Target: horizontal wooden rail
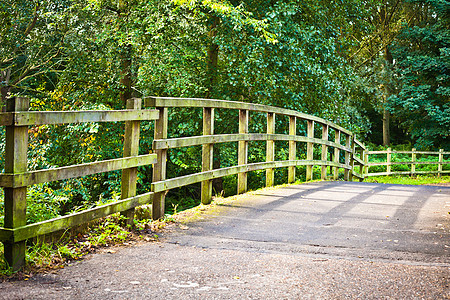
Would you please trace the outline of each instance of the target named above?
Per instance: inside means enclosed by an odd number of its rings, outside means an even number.
[[[442,164],[442,162],[434,161],[417,161],[413,162],[409,161],[397,162],[392,162],[392,161],[389,163],[385,162],[369,163],[368,166],[376,166],[389,165],[412,165],[410,164],[417,165],[437,165]],[[445,161],[443,162],[444,164],[446,163],[450,164],[450,161]]]
[[[399,151],[393,150],[388,153],[395,154],[414,154],[433,155],[439,155],[440,153],[441,152],[433,151]],[[370,155],[381,154],[386,154],[389,152],[385,150],[382,151],[370,151],[366,152]],[[450,152],[442,152],[443,155],[450,155]]]
[[[364,167],[365,163],[364,160],[359,158],[355,156],[354,158],[355,162],[359,164],[359,165],[363,165]]]
[[[9,241],[13,240],[14,232],[14,230],[13,229],[5,228],[0,227],[0,241]]]
[[[340,131],[351,136],[352,132],[348,130],[322,118],[310,115],[287,109],[265,105],[241,102],[233,101],[211,99],[193,98],[183,98],[161,97],[148,97],[143,99],[146,107],[207,107],[212,108],[233,109],[244,110],[268,113],[273,113],[287,116],[291,116],[306,120],[310,120],[318,123],[327,125],[332,128]]]
[[[444,160],[444,155],[450,154],[450,152],[446,152],[442,149],[439,151],[416,151],[414,148],[410,151],[392,151],[389,147],[387,150],[381,151],[367,151],[366,154],[367,159],[365,176],[369,177],[372,176],[406,175],[427,174],[436,174],[440,175],[450,173],[448,170],[443,170],[443,165],[450,165],[450,160]],[[417,160],[417,155],[437,156],[437,161],[423,161]],[[419,165],[437,165],[437,170],[423,170],[417,171],[415,167]],[[392,171],[391,167],[396,165],[410,166],[410,171]],[[380,162],[369,162],[369,155],[376,156],[378,160],[380,155],[384,155],[386,157],[386,161]],[[386,171],[382,172],[370,172],[369,168],[375,166],[386,166]],[[395,158],[402,161],[393,161],[393,154],[406,154],[410,155],[410,160],[406,160],[406,158]]]
[[[0,174],[0,186],[11,188],[15,188],[37,184],[47,182],[80,177],[100,173],[147,165],[156,163],[156,154],[148,154],[139,156],[114,159],[69,166],[28,172],[24,173],[8,174]]]
[[[437,174],[441,173],[446,174],[450,174],[450,170],[445,170],[441,171],[413,171],[415,172],[407,171],[392,171],[388,173],[389,172],[383,172],[369,173],[364,176],[368,177],[379,176],[400,175],[405,175],[424,174]]]
[[[196,183],[204,181],[236,174],[246,172],[275,168],[279,168],[293,166],[312,166],[312,165],[337,167],[347,169],[351,169],[351,166],[343,164],[328,161],[314,160],[310,161],[306,160],[296,160],[292,161],[286,160],[288,161],[282,161],[262,162],[243,165],[235,166],[197,173],[157,182],[152,183],[152,191],[155,193]]]
[[[354,141],[356,145],[360,148],[364,150],[366,150],[366,149],[365,145],[361,142],[359,140],[355,139]]]
[[[47,234],[84,223],[119,212],[124,215],[127,224],[133,224],[134,207],[154,201],[154,192],[136,196],[137,172],[137,167],[155,164],[158,158],[157,154],[139,155],[140,122],[148,120],[158,120],[160,116],[160,110],[141,109],[141,99],[135,98],[129,99],[125,110],[105,111],[60,111],[28,112],[29,100],[25,98],[11,98],[7,100],[6,113],[0,113],[0,125],[6,126],[5,165],[5,173],[0,175],[0,184],[4,189],[4,199],[5,207],[4,228],[0,228],[0,240],[4,245],[6,262],[16,271],[25,263],[25,240],[41,235]],[[49,124],[58,124],[94,122],[116,122],[124,121],[125,132],[123,136],[123,158],[112,159],[63,167],[34,171],[27,171],[28,127]],[[122,169],[121,188],[121,200],[65,216],[33,224],[27,224],[26,210],[27,206],[27,187],[36,184],[108,172]]]
[[[365,177],[365,175],[357,172],[355,171],[353,171],[353,176],[358,178],[360,179],[364,179]]]
[[[117,110],[113,111],[46,111],[14,112],[0,113],[0,125],[5,126],[28,126],[33,125],[33,126],[49,124],[63,124],[72,123],[95,122],[135,121],[154,120],[158,118],[158,111],[154,110]]]
[[[8,240],[12,242],[18,242],[41,235],[48,234],[71,227],[78,225],[97,219],[119,212],[127,210],[151,202],[153,198],[153,192],[148,193],[121,200],[72,214],[37,223],[36,223],[13,229],[8,229],[0,228],[0,238],[2,235]]]
[[[309,142],[317,144],[326,145],[340,149],[344,151],[351,152],[351,149],[336,143],[316,138],[310,138],[302,136],[298,136],[278,134],[265,134],[254,133],[250,134],[233,134],[211,135],[178,138],[159,140],[154,140],[153,149],[170,149],[191,146],[196,146],[208,143],[219,143],[243,141],[269,141],[267,140],[284,141]]]

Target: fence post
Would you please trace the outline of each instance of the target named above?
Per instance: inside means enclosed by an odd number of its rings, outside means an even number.
[[[365,178],[367,178],[369,173],[369,154],[367,150],[364,150],[364,165],[365,163],[364,170]]]
[[[352,134],[351,137],[351,146],[352,152],[350,155],[350,164],[351,168],[349,174],[349,181],[353,181],[353,174],[355,167],[355,158],[354,160],[356,153],[356,146],[355,139],[356,139],[354,134]]]
[[[266,149],[266,162],[271,162],[275,160],[275,144],[274,140],[269,139],[267,140]],[[267,134],[274,134],[275,132],[275,113],[267,113]],[[272,168],[268,168],[270,169],[266,169],[266,186],[269,187],[274,185],[274,169]]]
[[[345,151],[345,164],[346,166],[350,166],[350,171],[349,169],[345,169],[344,172],[344,180],[347,181],[352,180],[352,178],[350,176],[350,175],[352,171],[351,160],[352,155],[353,157],[353,152],[351,143],[352,137],[351,135],[346,135],[346,147],[349,148],[352,153]]]
[[[389,176],[391,172],[391,148],[387,148],[387,166],[386,173],[387,171],[387,176]]]
[[[363,177],[359,179],[361,183],[363,180],[364,182],[364,164],[360,164],[359,166],[361,167],[359,167],[360,175]],[[365,162],[364,161],[364,151],[366,151],[362,148],[360,148],[360,157],[361,161]]]
[[[328,147],[328,146],[324,144],[322,145],[321,154],[321,160],[323,161],[327,161]],[[323,123],[322,132],[322,139],[326,141],[328,141],[328,133],[329,129],[328,125],[324,124]],[[322,165],[321,168],[321,180],[326,180],[327,171],[327,167],[326,165]]]
[[[412,148],[412,158],[411,171],[411,175],[414,176],[416,167],[416,149],[414,148]]]
[[[125,125],[124,142],[123,157],[139,156],[140,121],[126,121]],[[121,199],[126,199],[132,197],[136,195],[137,171],[137,167],[122,169],[121,190]],[[133,98],[127,100],[126,108],[130,110],[140,110],[142,105],[142,100],[138,98]],[[126,224],[133,225],[133,221],[135,209],[134,208],[120,213],[123,217],[124,215],[126,219]]]
[[[340,153],[340,149],[335,147],[334,150],[334,161],[335,163],[339,163]],[[340,144],[340,131],[336,129],[335,130],[335,142],[336,144]],[[339,169],[338,167],[334,167],[333,179],[336,180],[338,179]]]
[[[289,143],[289,160],[291,161],[295,161],[296,159],[296,141],[294,140],[290,140]],[[296,117],[294,116],[290,116],[289,119],[289,135],[292,136],[296,136]],[[289,166],[288,169],[288,183],[294,183],[295,181],[295,177],[296,167],[294,166]]]
[[[443,166],[443,153],[444,149],[440,149],[439,152],[439,156],[438,173],[438,177],[441,177],[442,176]]]
[[[6,127],[5,162],[5,173],[11,174],[27,172],[28,126],[17,126],[11,125]],[[12,229],[26,225],[26,203],[27,187],[21,187],[19,188],[4,188],[4,227]],[[5,259],[9,266],[15,271],[21,269],[25,262],[25,256],[26,246],[25,241],[18,242],[4,241],[4,253]],[[16,97],[7,100],[6,111],[9,112],[28,111],[29,107],[29,98]]]
[[[210,135],[214,134],[214,108],[203,107],[203,135]],[[213,143],[207,144],[202,144],[202,171],[209,171],[213,169]],[[206,205],[211,203],[212,193],[212,180],[206,180],[201,182],[201,203]]]
[[[314,144],[313,142],[307,142],[307,161],[313,161]],[[314,138],[314,121],[308,119],[307,124],[307,137],[310,138]],[[313,178],[313,165],[307,165],[306,168],[306,181],[312,180]]]
[[[164,107],[158,107],[156,108],[159,112],[159,118],[155,120],[154,139],[167,139],[168,119],[168,108]],[[161,181],[166,179],[166,171],[167,149],[163,149],[154,151],[157,155],[157,162],[153,166],[153,174],[152,181],[154,182]],[[152,219],[156,220],[164,217],[165,207],[165,191],[154,193],[152,208]]]
[[[248,162],[248,141],[238,141],[238,165],[246,165]],[[248,122],[249,110],[239,110],[239,134],[248,134]],[[247,172],[243,172],[238,174],[238,182],[237,193],[240,194],[247,192]]]

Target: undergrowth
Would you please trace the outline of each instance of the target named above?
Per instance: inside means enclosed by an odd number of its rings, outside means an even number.
[[[57,237],[41,237],[27,241],[26,259],[24,269],[19,272],[13,272],[4,259],[4,246],[0,242],[0,281],[8,279],[21,279],[26,280],[35,273],[50,272],[63,268],[71,263],[80,259],[87,254],[95,252],[100,249],[112,246],[134,243],[139,240],[152,241],[158,240],[158,232],[169,223],[175,221],[169,216],[161,221],[153,221],[149,219],[137,220],[134,221],[134,229],[129,226],[123,226],[124,222],[123,218],[119,213],[111,216],[95,221],[78,228],[67,230]]]

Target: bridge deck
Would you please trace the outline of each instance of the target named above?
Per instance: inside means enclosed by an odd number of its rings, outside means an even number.
[[[391,259],[423,263],[450,264],[450,188],[434,186],[412,186],[349,182],[317,182],[269,190],[257,191],[255,195],[229,205],[219,218],[196,224],[185,234],[170,238],[182,244],[224,248],[237,247],[251,248],[258,251],[284,251],[292,253],[318,253],[349,257],[373,259]]]
[[[36,276],[25,282],[0,283],[0,297],[44,299],[145,299],[342,299],[346,298],[445,299],[450,298],[449,279],[450,223],[449,219],[450,187],[384,185],[380,184],[344,182],[317,182],[276,189],[265,189],[222,206],[219,214],[212,216],[206,213],[204,219],[167,233],[160,243],[150,243],[118,250],[115,254],[99,254],[54,274]]]

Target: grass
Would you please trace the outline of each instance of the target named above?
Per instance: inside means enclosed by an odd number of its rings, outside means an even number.
[[[379,176],[369,177],[365,179],[365,182],[371,182],[384,183],[393,184],[416,185],[422,185],[439,184],[443,184],[450,183],[450,176],[444,176],[440,177],[429,175],[418,175],[414,177],[392,175],[394,176]]]

